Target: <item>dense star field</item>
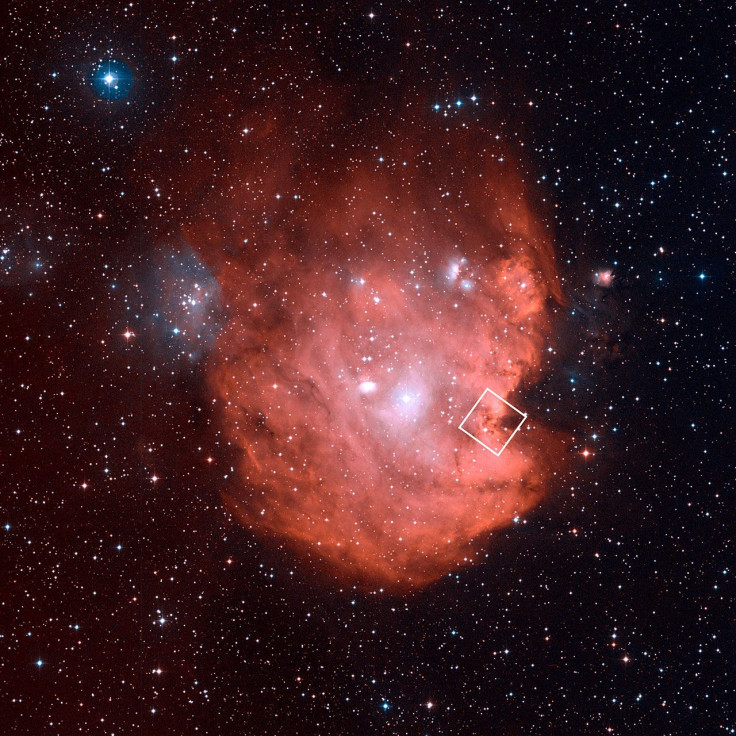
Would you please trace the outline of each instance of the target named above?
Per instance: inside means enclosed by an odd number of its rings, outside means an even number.
[[[13,4],[6,15],[3,45],[5,116],[0,131],[0,272],[2,448],[2,708],[5,732],[15,734],[185,734],[337,736],[351,733],[462,736],[493,734],[726,734],[735,732],[733,507],[734,119],[733,8],[721,3],[497,3],[261,4]]]

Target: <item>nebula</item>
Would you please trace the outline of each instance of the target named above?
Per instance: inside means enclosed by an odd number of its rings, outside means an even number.
[[[323,561],[338,579],[397,592],[417,588],[477,559],[488,544],[488,534],[535,506],[543,497],[553,462],[555,437],[533,415],[498,458],[457,427],[487,387],[516,406],[524,403],[520,389],[540,379],[550,325],[550,301],[561,300],[549,231],[533,212],[515,159],[496,142],[485,125],[473,121],[450,130],[439,116],[402,114],[377,125],[355,124],[355,113],[321,90],[304,103],[228,114],[234,140],[198,213],[184,233],[217,277],[227,318],[209,364],[209,385],[225,436],[240,455],[237,479],[226,489],[226,502],[238,520],[256,532],[285,541],[296,551]],[[519,417],[500,402],[481,406],[472,423],[501,446]]]

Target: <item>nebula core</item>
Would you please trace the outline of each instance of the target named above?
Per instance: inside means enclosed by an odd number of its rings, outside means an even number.
[[[292,548],[327,562],[338,579],[398,591],[420,587],[477,558],[490,533],[540,502],[551,470],[554,437],[533,415],[499,458],[457,428],[486,387],[520,407],[519,388],[540,379],[552,300],[561,300],[549,232],[531,211],[517,163],[479,122],[448,134],[438,117],[400,117],[374,128],[353,123],[350,114],[323,93],[304,106],[230,116],[238,143],[228,152],[213,195],[185,234],[217,276],[228,318],[210,362],[209,383],[228,441],[241,453],[237,479],[225,493],[234,515],[252,530],[287,541]],[[519,416],[498,406],[481,407],[473,422],[502,444]]]

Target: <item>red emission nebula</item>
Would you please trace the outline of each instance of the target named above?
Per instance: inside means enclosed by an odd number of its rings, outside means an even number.
[[[448,127],[440,115],[402,116],[375,126],[354,123],[356,114],[338,108],[335,97],[322,93],[302,104],[224,116],[236,142],[227,152],[210,195],[184,233],[218,279],[227,320],[209,362],[209,384],[227,439],[240,453],[237,477],[224,494],[230,509],[243,524],[259,533],[288,542],[292,549],[323,561],[340,580],[400,592],[420,587],[478,558],[488,544],[488,534],[536,505],[544,494],[558,442],[525,405],[517,389],[539,380],[550,327],[549,302],[561,299],[548,229],[532,214],[516,160],[500,148],[491,130],[479,123]],[[457,428],[486,387],[531,415],[499,458]],[[482,404],[472,424],[500,447],[520,417],[498,401]]]

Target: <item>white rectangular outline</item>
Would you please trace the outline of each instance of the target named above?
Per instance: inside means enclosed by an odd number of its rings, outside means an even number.
[[[487,387],[460,424],[458,428],[468,436],[477,442],[496,456],[499,457],[504,450],[527,419],[528,415],[518,409]],[[463,425],[472,414],[488,392],[492,394],[502,402],[522,416],[522,420],[511,434],[501,449],[497,452],[488,446],[464,428]]]

